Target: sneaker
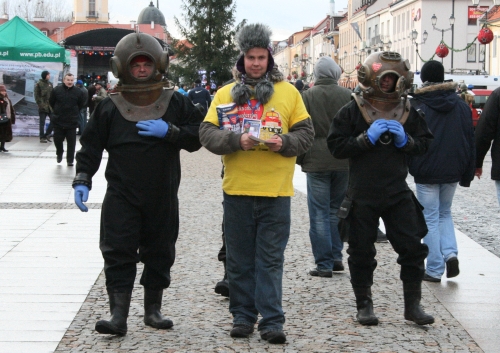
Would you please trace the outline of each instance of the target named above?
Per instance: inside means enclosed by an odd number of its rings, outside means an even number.
[[[425,272],[423,279],[423,281],[433,282],[438,283],[436,282],[441,282],[441,279],[439,278],[433,277],[431,276],[426,273]]]
[[[47,138],[43,137],[44,138],[40,138],[40,143],[47,143]]]
[[[459,262],[457,257],[452,257],[446,261],[446,266],[447,278],[452,278],[458,276],[460,272],[459,269]]]
[[[320,270],[316,268],[309,269],[309,275],[313,276],[322,277],[332,277],[332,271],[330,270]]]
[[[215,290],[215,293],[219,294],[224,297],[229,297],[229,290],[228,283],[227,279],[224,279],[218,282],[217,283],[214,290]]]
[[[62,155],[60,156],[59,154],[57,157],[57,163],[60,163],[62,160]]]
[[[52,142],[52,141],[49,136],[46,136],[46,142]]]
[[[67,166],[72,166],[75,164],[73,162],[69,162],[68,161]]]
[[[345,269],[343,264],[342,261],[334,261],[334,266],[332,271],[335,272],[343,272]]]
[[[253,326],[251,326],[243,324],[235,324],[234,323],[233,328],[230,332],[230,336],[234,338],[246,338],[255,331]]]
[[[286,342],[286,336],[283,331],[265,331],[267,332],[262,332],[260,335],[261,339],[265,340],[270,343],[273,344],[282,344]]]

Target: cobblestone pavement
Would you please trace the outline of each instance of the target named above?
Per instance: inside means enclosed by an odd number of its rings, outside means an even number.
[[[271,345],[261,340],[257,332],[247,339],[233,339],[229,336],[231,317],[228,311],[228,300],[214,293],[214,284],[223,277],[223,266],[216,259],[221,243],[222,196],[220,174],[220,158],[203,150],[192,154],[182,153],[182,167],[183,173],[179,197],[181,222],[176,261],[172,269],[172,285],[165,291],[162,312],[174,321],[174,329],[161,331],[143,325],[142,287],[136,281],[128,323],[128,334],[123,337],[100,335],[94,331],[95,321],[110,317],[102,272],[55,352],[322,352],[483,352],[464,329],[424,285],[422,303],[426,311],[436,317],[435,325],[422,327],[404,320],[402,289],[396,257],[389,243],[377,244],[378,260],[373,291],[375,311],[380,320],[379,326],[365,327],[355,323],[355,304],[347,271],[330,278],[312,278],[306,270],[314,264],[308,236],[308,220],[306,196],[298,191],[292,201],[292,226],[290,240],[286,251],[283,304],[287,320],[284,328],[287,335],[287,343],[283,345]],[[500,249],[491,238],[493,228],[498,235],[498,205],[495,197],[483,194],[495,189],[493,183],[483,178],[468,190],[460,188],[457,192],[454,208],[458,227],[494,252]],[[142,269],[139,264],[138,279]]]

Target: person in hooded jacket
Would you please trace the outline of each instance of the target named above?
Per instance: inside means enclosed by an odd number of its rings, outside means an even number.
[[[326,140],[330,126],[335,116],[342,106],[350,102],[351,98],[351,91],[337,84],[342,71],[332,58],[326,56],[319,59],[315,65],[314,72],[316,78],[315,85],[310,89],[302,93],[302,97],[307,110],[311,116],[314,127],[315,135],[312,147],[297,159],[297,164],[301,165],[303,172],[307,173],[307,195],[310,224],[309,234],[316,267],[308,271],[311,276],[332,277],[332,272],[344,271],[342,260],[342,254],[343,244],[338,229],[338,222],[337,211],[346,193],[348,182],[348,159],[334,159],[328,148]]]
[[[424,242],[429,248],[427,259],[426,270],[423,280],[433,282],[440,282],[446,266],[447,278],[456,277],[459,273],[458,251],[451,211],[452,201],[458,184],[464,187],[469,187],[474,177],[475,167],[475,150],[474,133],[471,108],[456,93],[457,83],[451,82],[444,82],[444,67],[439,61],[429,61],[422,66],[421,76],[423,83],[422,88],[415,90],[411,104],[416,110],[420,110],[428,126],[435,138],[426,155],[416,156],[411,156],[409,163],[409,171],[414,177],[416,185],[417,198],[424,208],[423,212],[429,232],[424,238]]]

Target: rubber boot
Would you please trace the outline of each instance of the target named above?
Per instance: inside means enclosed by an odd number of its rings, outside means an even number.
[[[356,299],[357,313],[356,317],[359,323],[363,325],[378,325],[378,319],[375,315],[373,311],[373,303],[372,298],[371,287],[361,287],[352,285]]]
[[[406,320],[412,321],[419,325],[425,325],[434,323],[434,317],[425,313],[420,305],[421,297],[421,281],[417,281],[415,282],[403,282],[404,295],[405,311],[404,316]]]
[[[110,306],[111,317],[109,321],[105,320],[101,320],[97,322],[95,326],[95,330],[100,333],[105,334],[121,335],[122,336],[126,334],[127,330],[127,319],[129,311],[131,299],[131,293],[108,293]]]
[[[218,282],[217,283],[214,289],[215,293],[220,294],[220,295],[225,297],[229,297],[229,289],[227,277],[226,263],[227,262],[223,261],[224,267],[224,279]]]
[[[161,329],[168,329],[173,326],[173,322],[162,315],[160,310],[162,302],[163,290],[153,290],[144,288],[144,309],[145,307],[144,322],[145,324],[154,328]]]

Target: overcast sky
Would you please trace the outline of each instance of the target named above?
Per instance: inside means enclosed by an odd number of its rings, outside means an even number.
[[[330,0],[305,0],[301,1],[293,0],[236,0],[236,24],[245,18],[250,23],[260,22],[269,25],[273,31],[273,40],[278,40],[285,39],[295,32],[302,30],[303,27],[315,25],[324,18],[329,11],[330,5]],[[150,0],[109,0],[110,23],[130,23],[130,20],[137,20],[139,14],[142,9],[149,6]],[[182,21],[182,17],[183,13],[181,9],[182,0],[159,0],[159,7],[165,17],[168,31],[176,38],[180,37],[178,30],[175,24],[174,17]],[[340,11],[347,6],[347,0],[335,0],[335,6],[336,12]],[[156,6],[158,0],[153,0],[153,4]]]

